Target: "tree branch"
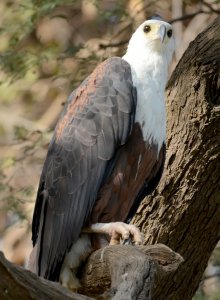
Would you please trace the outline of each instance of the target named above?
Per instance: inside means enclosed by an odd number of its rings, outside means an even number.
[[[19,299],[26,300],[40,300],[38,299],[45,300],[51,299],[56,300],[90,300],[94,299],[85,296],[73,293],[64,288],[58,283],[51,282],[39,277],[31,272],[26,270],[19,266],[17,266],[6,260],[2,252],[0,252],[0,290],[1,300],[15,300]]]
[[[208,7],[210,11],[216,13],[216,14],[220,14],[220,10],[215,9],[211,4],[206,2],[207,1],[202,0],[201,1],[204,6]]]
[[[95,252],[91,255],[82,272],[81,281],[83,287],[81,291],[84,294],[97,297],[98,294],[101,299],[110,299],[119,300],[124,299],[128,300],[143,299],[147,300],[150,299],[151,291],[153,287],[159,279],[173,272],[183,260],[181,256],[162,244],[156,244],[158,245],[138,246],[126,246],[122,245],[106,247]]]
[[[191,19],[196,16],[200,14],[209,14],[212,12],[205,11],[201,9],[195,12],[190,14],[186,14],[176,18],[170,20],[169,23],[172,24],[176,22],[183,21],[188,20],[186,19]]]
[[[176,270],[179,265],[183,260],[181,256],[164,245],[159,244],[150,246],[126,246],[122,245],[114,246],[109,246],[92,253],[81,272],[81,279],[82,287],[79,292],[99,299],[132,300],[150,299],[151,291],[154,285],[159,279]],[[56,299],[64,300],[71,299],[79,300],[94,299],[77,294],[71,293],[62,287],[57,283],[49,282],[22,268],[14,265],[6,260],[2,254],[0,254],[0,273],[1,275],[0,288],[1,299],[18,299],[21,294],[23,299]]]

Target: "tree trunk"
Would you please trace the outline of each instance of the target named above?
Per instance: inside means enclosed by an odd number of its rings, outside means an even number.
[[[146,244],[163,243],[183,256],[184,260],[176,272],[157,285],[153,299],[162,299],[183,300],[191,299],[197,289],[208,260],[220,237],[220,75],[220,17],[218,17],[213,24],[197,37],[189,46],[172,75],[167,88],[167,154],[164,173],[158,188],[153,195],[145,199],[134,220],[144,234]]]
[[[140,228],[145,235],[145,244],[163,243],[182,255],[184,260],[175,273],[162,274],[167,277],[156,281],[152,299],[161,299],[184,300],[191,299],[197,288],[209,258],[220,236],[220,116],[220,17],[218,17],[212,25],[196,38],[190,45],[173,74],[168,84],[167,93],[168,134],[167,145],[167,157],[163,177],[157,189],[151,197],[147,197],[133,220]],[[160,274],[161,266],[152,271],[151,262],[156,260],[162,266],[166,260],[151,255],[145,264],[146,257],[137,252],[132,260],[130,251],[144,251],[138,248],[129,248],[125,246],[123,252],[121,247],[112,246],[114,251],[101,249],[91,255],[83,271],[84,292],[88,291],[89,279],[95,290],[98,286],[98,294],[104,284],[104,290],[108,289],[110,282],[106,285],[105,276],[114,275],[111,279],[111,292],[107,297],[114,299],[149,299],[149,286],[151,275]],[[73,299],[84,299],[76,295],[66,294],[64,298],[55,293],[68,293],[55,283],[48,283],[27,271],[22,270],[7,263],[4,259],[0,256],[0,287],[1,299]],[[132,272],[131,261],[137,261],[135,271],[138,277],[136,284],[136,295],[131,295],[127,298],[120,297],[120,291],[129,292],[121,282],[126,283]],[[125,265],[121,265],[122,256],[128,259],[128,269],[124,258]],[[182,259],[175,253],[177,259],[176,268]],[[98,268],[105,277],[99,277]],[[11,298],[10,293],[17,293],[17,296]],[[114,273],[117,267],[117,262],[120,262],[118,271]],[[22,279],[22,273],[29,274]],[[139,277],[138,269],[143,276]],[[116,298],[114,291],[119,292]],[[141,265],[137,265],[140,257]],[[150,273],[144,273],[147,268]],[[134,291],[133,284],[130,291]],[[142,269],[142,264],[147,267]],[[143,290],[138,290],[141,285]]]

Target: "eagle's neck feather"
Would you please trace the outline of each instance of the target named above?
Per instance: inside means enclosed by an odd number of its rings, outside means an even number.
[[[135,118],[135,122],[139,123],[141,127],[144,141],[149,144],[153,143],[158,145],[158,151],[160,150],[166,138],[166,120],[165,97],[165,87],[167,79],[168,63],[166,57],[154,52],[145,53],[138,57],[133,55],[128,51],[123,58],[130,64],[133,83],[137,90],[137,104]]]

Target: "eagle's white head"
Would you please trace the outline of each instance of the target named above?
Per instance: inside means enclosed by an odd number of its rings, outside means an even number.
[[[167,68],[171,61],[173,54],[175,46],[173,35],[172,26],[168,23],[164,21],[156,19],[151,19],[153,20],[148,20],[142,23],[137,29],[132,36],[129,42],[128,46],[127,51],[123,58],[128,61],[131,65],[136,64],[141,64],[147,61],[152,60],[157,57],[161,57]]]

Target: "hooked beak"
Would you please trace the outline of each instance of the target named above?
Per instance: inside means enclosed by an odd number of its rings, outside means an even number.
[[[165,25],[161,25],[159,29],[159,35],[162,43],[163,43],[166,35],[166,29]]]

